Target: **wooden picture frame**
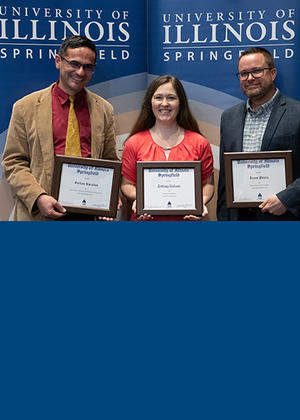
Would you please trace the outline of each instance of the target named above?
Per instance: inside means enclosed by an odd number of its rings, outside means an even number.
[[[194,215],[201,216],[203,212],[202,181],[202,161],[197,161],[139,161],[136,163],[137,173],[137,216],[144,214],[167,216],[186,215]]]
[[[52,195],[68,212],[115,218],[117,210],[121,172],[122,163],[118,161],[65,156],[63,155],[55,155],[55,162],[52,187]]]
[[[275,194],[286,188],[289,184],[293,182],[292,161],[292,150],[286,150],[284,151],[239,152],[224,152],[224,158],[226,203],[228,208],[250,208],[257,207],[270,196]]]

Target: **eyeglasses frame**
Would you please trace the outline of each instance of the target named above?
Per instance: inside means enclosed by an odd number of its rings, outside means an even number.
[[[60,58],[68,63],[71,67],[76,68],[79,70],[82,67],[84,71],[84,72],[89,71],[87,67],[85,67],[90,65],[86,64],[82,64],[79,62],[75,60],[70,60],[72,61],[67,60],[67,59],[59,54],[58,54]],[[91,71],[93,75],[98,66],[94,65],[92,70]],[[78,63],[79,67],[75,66],[71,64],[73,62]]]
[[[258,68],[248,72],[244,71],[245,73],[249,73],[248,74],[246,79],[241,79],[240,76],[240,72],[235,74],[239,81],[240,80],[244,81],[248,80],[250,73],[252,77],[256,79],[260,78],[264,76],[264,70],[271,70],[275,67],[268,68],[270,67],[266,68]],[[263,72],[263,74],[262,75],[257,77],[253,75],[253,71],[255,71],[256,70],[262,70]]]

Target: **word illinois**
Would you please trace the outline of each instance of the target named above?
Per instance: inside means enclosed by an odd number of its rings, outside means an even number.
[[[166,45],[200,44],[214,43],[216,44],[220,42],[224,43],[237,42],[242,43],[246,41],[254,42],[267,41],[292,41],[295,37],[295,31],[294,29],[295,23],[292,19],[284,22],[272,21],[267,24],[260,22],[253,22],[246,26],[244,22],[239,22],[234,26],[228,23],[219,24],[219,23],[210,24],[204,28],[202,24],[182,25],[164,25],[164,35],[163,44]]]

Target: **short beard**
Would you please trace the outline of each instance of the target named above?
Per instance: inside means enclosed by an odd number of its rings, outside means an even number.
[[[267,96],[269,92],[271,92],[273,85],[261,86],[262,85],[256,87],[258,88],[254,91],[250,91],[249,93],[248,89],[243,89],[243,93],[251,100],[252,99],[260,100]]]

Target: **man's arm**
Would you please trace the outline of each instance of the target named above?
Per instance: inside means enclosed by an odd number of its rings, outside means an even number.
[[[8,132],[7,139],[2,162],[6,178],[16,194],[26,206],[30,214],[38,197],[46,192],[39,184],[30,169],[31,159],[27,137],[26,124],[24,116],[24,113],[28,111],[18,101],[14,106]]]

